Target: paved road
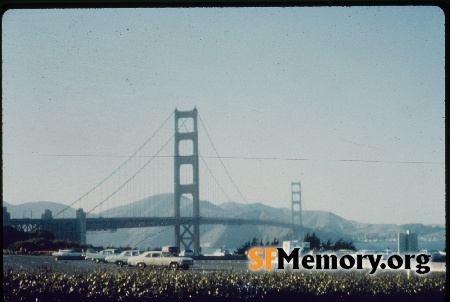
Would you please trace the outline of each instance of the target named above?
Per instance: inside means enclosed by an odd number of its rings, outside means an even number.
[[[130,271],[139,269],[135,267],[118,267],[114,264],[108,263],[100,263],[98,264],[89,260],[63,260],[55,261],[53,257],[49,256],[14,255],[3,255],[3,270],[10,268],[17,270],[21,269],[29,271],[39,268],[46,268],[56,272],[69,274],[78,273],[91,273],[98,270],[117,271],[129,270]],[[193,265],[189,271],[201,272],[230,271],[246,272],[248,269],[248,262],[245,260],[195,260]]]
[[[46,268],[56,272],[68,274],[81,273],[91,273],[95,271],[125,271],[123,270],[131,271],[139,269],[135,267],[117,267],[116,265],[109,263],[100,263],[98,264],[89,260],[65,260],[55,261],[53,257],[49,256],[14,255],[3,255],[3,270],[10,268],[17,270],[21,269],[29,271],[39,268]],[[194,265],[189,270],[189,272],[198,272],[205,273],[223,271],[231,271],[244,273],[249,270],[248,261],[246,260],[195,260]],[[446,271],[446,262],[431,262],[429,265],[432,271]],[[412,270],[415,270],[415,264],[412,264]],[[305,270],[299,270],[303,272]]]

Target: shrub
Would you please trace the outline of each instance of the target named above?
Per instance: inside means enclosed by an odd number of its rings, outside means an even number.
[[[254,273],[220,272],[206,274],[180,271],[159,270],[109,272],[105,271],[70,275],[55,273],[43,268],[32,272],[20,271],[15,273],[11,268],[3,271],[3,291],[4,301],[73,301],[77,299],[85,301],[129,301],[168,300],[231,301],[237,300],[254,301],[268,300],[299,301],[396,301],[443,301],[445,294],[445,273],[431,273],[425,276],[411,275],[410,277],[400,272],[383,272],[374,276],[361,273],[306,273],[276,272]]]

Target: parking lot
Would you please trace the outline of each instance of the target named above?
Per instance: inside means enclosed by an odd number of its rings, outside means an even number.
[[[129,271],[138,270],[138,267],[126,267],[128,266],[119,267],[111,263],[98,263],[88,260],[65,260],[55,261],[54,257],[48,256],[18,255],[3,255],[3,270],[11,268],[16,271],[20,269],[30,271],[39,268],[44,268],[55,272],[67,274],[82,273],[92,273],[96,271]],[[208,273],[230,271],[245,273],[249,270],[248,260],[194,260],[194,265],[186,272],[201,273]],[[431,262],[429,264],[432,272],[446,272],[446,262]],[[152,268],[145,268],[150,270]]]
[[[98,263],[88,260],[65,260],[55,261],[53,257],[49,256],[17,255],[3,255],[3,270],[10,268],[17,270],[21,269],[29,271],[38,268],[45,268],[56,272],[68,274],[81,273],[91,273],[95,271],[101,271],[105,270],[110,271],[137,270],[139,269],[135,267],[126,267],[128,266],[119,267],[111,263]],[[193,265],[188,271],[200,272],[233,271],[246,272],[248,269],[248,262],[245,260],[195,260]]]

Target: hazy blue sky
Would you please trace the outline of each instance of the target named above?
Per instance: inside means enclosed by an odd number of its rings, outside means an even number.
[[[437,7],[404,7],[227,8],[8,10],[2,18],[2,59],[3,177],[3,200],[12,204],[41,200],[70,204],[92,188],[122,163],[149,138],[175,109],[190,110],[196,107],[215,147],[238,189],[229,181],[219,181],[228,195],[213,193],[205,166],[201,171],[201,198],[217,203],[232,199],[237,202],[260,202],[271,206],[290,207],[290,181],[301,181],[303,208],[307,210],[326,210],[359,222],[386,223],[445,223],[444,13]],[[203,128],[199,126],[201,155],[214,156]],[[173,186],[172,166],[161,164],[158,168],[166,167],[165,182],[169,192]],[[209,168],[219,171],[221,163],[212,157]],[[169,139],[174,126],[170,117],[165,134]],[[168,154],[173,151],[173,142],[168,145]],[[141,193],[147,195],[165,189]]]

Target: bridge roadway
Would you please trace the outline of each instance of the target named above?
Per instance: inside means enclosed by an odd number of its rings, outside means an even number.
[[[197,218],[200,225],[216,224],[227,225],[253,225],[278,227],[290,229],[296,233],[304,230],[303,226],[272,220],[228,218],[200,217],[198,218],[190,217],[182,217],[178,218],[172,217],[126,217],[108,218],[94,217],[88,218],[79,217],[77,218],[36,219],[22,218],[24,219],[10,219],[7,224],[12,226],[19,230],[28,232],[39,229],[51,231],[54,234],[56,239],[64,240],[68,240],[81,243],[86,243],[86,233],[90,231],[115,230],[123,228],[131,228],[154,227],[184,225],[193,224]]]
[[[94,231],[110,229],[129,228],[151,227],[166,226],[172,226],[178,224],[187,224],[194,221],[195,217],[182,217],[178,218],[172,217],[120,217],[116,218],[86,218],[86,231]],[[294,224],[272,220],[248,219],[228,218],[200,217],[198,222],[202,225],[208,224],[237,225],[250,225],[271,226],[275,227],[300,229],[303,227]],[[63,218],[65,219],[57,218],[48,220],[42,219],[33,219],[26,218],[22,219],[11,219],[11,224],[22,227],[18,228],[27,231],[41,228],[37,226],[51,226],[63,225],[69,223],[74,223],[76,219]]]
[[[179,224],[187,224],[194,221],[195,217],[182,217],[178,218],[172,217],[124,217],[120,218],[86,218],[86,231],[91,231],[108,229],[129,228],[149,227],[168,226]],[[229,218],[200,217],[198,220],[201,225],[210,224],[235,225],[258,225],[279,227],[286,228],[301,228],[300,226],[289,223],[281,222],[273,220],[247,219]]]

